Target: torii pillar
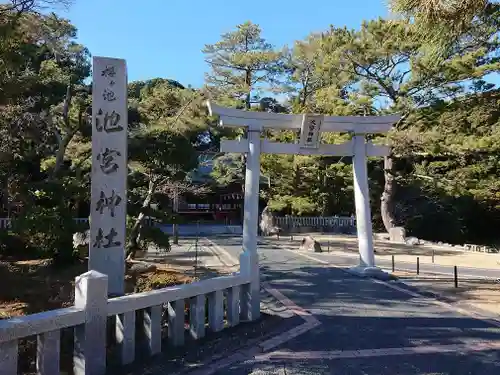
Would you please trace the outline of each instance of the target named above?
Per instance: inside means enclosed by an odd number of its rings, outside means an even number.
[[[396,122],[400,119],[400,115],[382,116],[335,116],[278,114],[274,113],[245,111],[231,108],[226,108],[207,102],[210,114],[220,116],[220,126],[237,127],[246,127],[249,138],[240,140],[221,140],[221,152],[247,154],[245,182],[243,237],[243,252],[240,257],[240,272],[251,277],[251,285],[243,295],[242,316],[250,320],[255,320],[259,315],[260,302],[259,297],[260,286],[257,241],[259,188],[260,172],[260,153],[307,155],[349,156],[353,157],[354,194],[355,200],[358,243],[361,264],[349,270],[358,275],[387,279],[388,275],[375,265],[367,167],[367,157],[386,156],[390,151],[389,147],[366,142],[366,134],[387,133]],[[301,130],[299,143],[285,143],[271,142],[266,139],[261,139],[261,132],[267,128],[282,130]],[[353,134],[352,140],[341,144],[320,144],[320,132],[337,132]]]

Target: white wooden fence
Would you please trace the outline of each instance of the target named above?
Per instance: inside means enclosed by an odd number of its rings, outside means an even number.
[[[356,225],[356,221],[355,217],[341,217],[337,216],[325,217],[308,217],[288,216],[283,217],[276,217],[276,225],[281,228],[302,227],[353,227]],[[11,223],[12,219],[8,218],[0,218],[0,229],[7,229],[11,228]],[[88,218],[77,218],[73,219],[79,223],[84,223],[88,222]],[[148,221],[150,226],[153,223]]]
[[[60,330],[66,328],[73,327],[75,340],[73,358],[74,375],[103,375],[106,370],[107,329],[108,317],[114,317],[117,348],[121,364],[128,364],[134,362],[140,337],[144,340],[146,350],[150,356],[161,352],[162,342],[162,332],[167,325],[167,335],[169,343],[174,346],[183,345],[186,333],[197,340],[205,335],[205,303],[208,299],[208,330],[216,332],[222,330],[225,325],[232,326],[238,325],[241,319],[251,319],[247,300],[250,277],[239,273],[233,275],[214,278],[194,283],[108,299],[107,293],[108,277],[95,271],[89,271],[76,278],[74,306],[6,320],[0,320],[0,375],[17,375],[18,361],[18,340],[30,336],[37,336],[37,354],[36,361],[37,373],[41,375],[52,375],[60,373]],[[186,301],[189,305],[188,330],[185,326],[185,307]],[[226,324],[223,320],[226,312]]]
[[[283,217],[276,217],[276,225],[281,228],[306,227],[313,227],[317,228],[324,227],[353,227],[356,225],[356,221],[355,217],[341,217],[337,216],[325,217],[310,217],[288,216]]]
[[[10,229],[11,227],[11,219],[9,218],[0,218],[0,230],[5,229]]]
[[[5,229],[10,229],[12,225],[12,220],[14,219],[8,218],[0,218],[0,230]],[[90,222],[88,218],[73,218],[76,222],[81,224]],[[153,224],[153,220],[149,219],[146,218],[145,221],[146,225],[151,225]]]
[[[14,219],[8,218],[0,218],[0,230],[5,229],[10,229],[12,225],[12,220]],[[74,220],[78,223],[86,223],[90,220],[87,218],[75,218]]]

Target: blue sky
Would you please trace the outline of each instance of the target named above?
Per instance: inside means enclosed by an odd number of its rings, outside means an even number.
[[[141,1],[123,0],[76,0],[71,9],[61,15],[70,19],[77,28],[79,42],[87,46],[93,55],[123,58],[127,60],[129,81],[161,77],[174,79],[185,85],[201,86],[207,69],[201,51],[204,45],[218,42],[221,34],[233,30],[236,25],[249,20],[260,25],[267,40],[277,46],[290,45],[297,39],[302,39],[312,32],[326,30],[330,24],[357,28],[363,20],[388,15],[386,0],[310,0],[306,1],[290,0],[256,0],[250,1],[216,0],[207,1],[195,0],[145,0]]]

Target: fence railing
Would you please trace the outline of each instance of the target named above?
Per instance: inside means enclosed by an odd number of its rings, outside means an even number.
[[[356,219],[353,217],[341,217],[337,216],[325,217],[308,217],[288,216],[283,217],[276,217],[276,225],[281,228],[300,227],[354,227],[356,224]],[[11,228],[13,218],[0,218],[0,229],[7,229]],[[86,223],[90,220],[87,218],[75,218],[74,220],[80,223]],[[153,225],[153,220],[146,220],[146,225]]]
[[[18,343],[21,338],[37,335],[36,365],[38,375],[52,375],[60,373],[61,329],[74,327],[73,369],[75,375],[84,375],[105,374],[106,368],[108,343],[107,324],[113,322],[114,341],[120,364],[128,364],[134,362],[137,350],[145,348],[149,355],[160,353],[166,325],[168,341],[173,346],[183,346],[186,334],[197,340],[203,337],[206,329],[215,332],[222,330],[226,324],[231,327],[240,323],[240,317],[247,319],[251,317],[248,307],[248,298],[250,279],[240,273],[229,276],[223,276],[188,284],[108,299],[107,292],[107,276],[94,271],[88,271],[75,279],[75,306],[6,320],[0,320],[0,375],[17,375],[18,367]],[[209,317],[206,325],[206,313]]]
[[[0,218],[0,230],[3,229],[10,229],[12,226],[12,222],[16,219],[8,218]],[[78,223],[88,223],[90,219],[86,218],[74,218],[74,220]]]
[[[0,218],[0,230],[3,229],[10,229],[11,227],[11,219],[9,218]]]
[[[356,225],[356,221],[355,217],[341,217],[337,216],[325,217],[308,217],[288,216],[283,217],[276,217],[276,225],[281,228],[306,227],[353,227]]]
[[[8,218],[0,218],[0,230],[5,229],[10,229],[12,226],[12,222],[16,219]],[[74,218],[75,222],[79,223],[80,224],[84,224],[89,222],[89,218]],[[152,225],[154,224],[154,220],[147,218],[144,221],[146,225]]]

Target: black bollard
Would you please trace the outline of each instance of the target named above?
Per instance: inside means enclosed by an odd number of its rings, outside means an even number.
[[[455,288],[458,288],[458,271],[457,266],[454,266],[454,282]]]
[[[419,275],[419,257],[417,257],[417,275]]]
[[[396,256],[392,255],[392,272],[395,272],[395,257]]]

